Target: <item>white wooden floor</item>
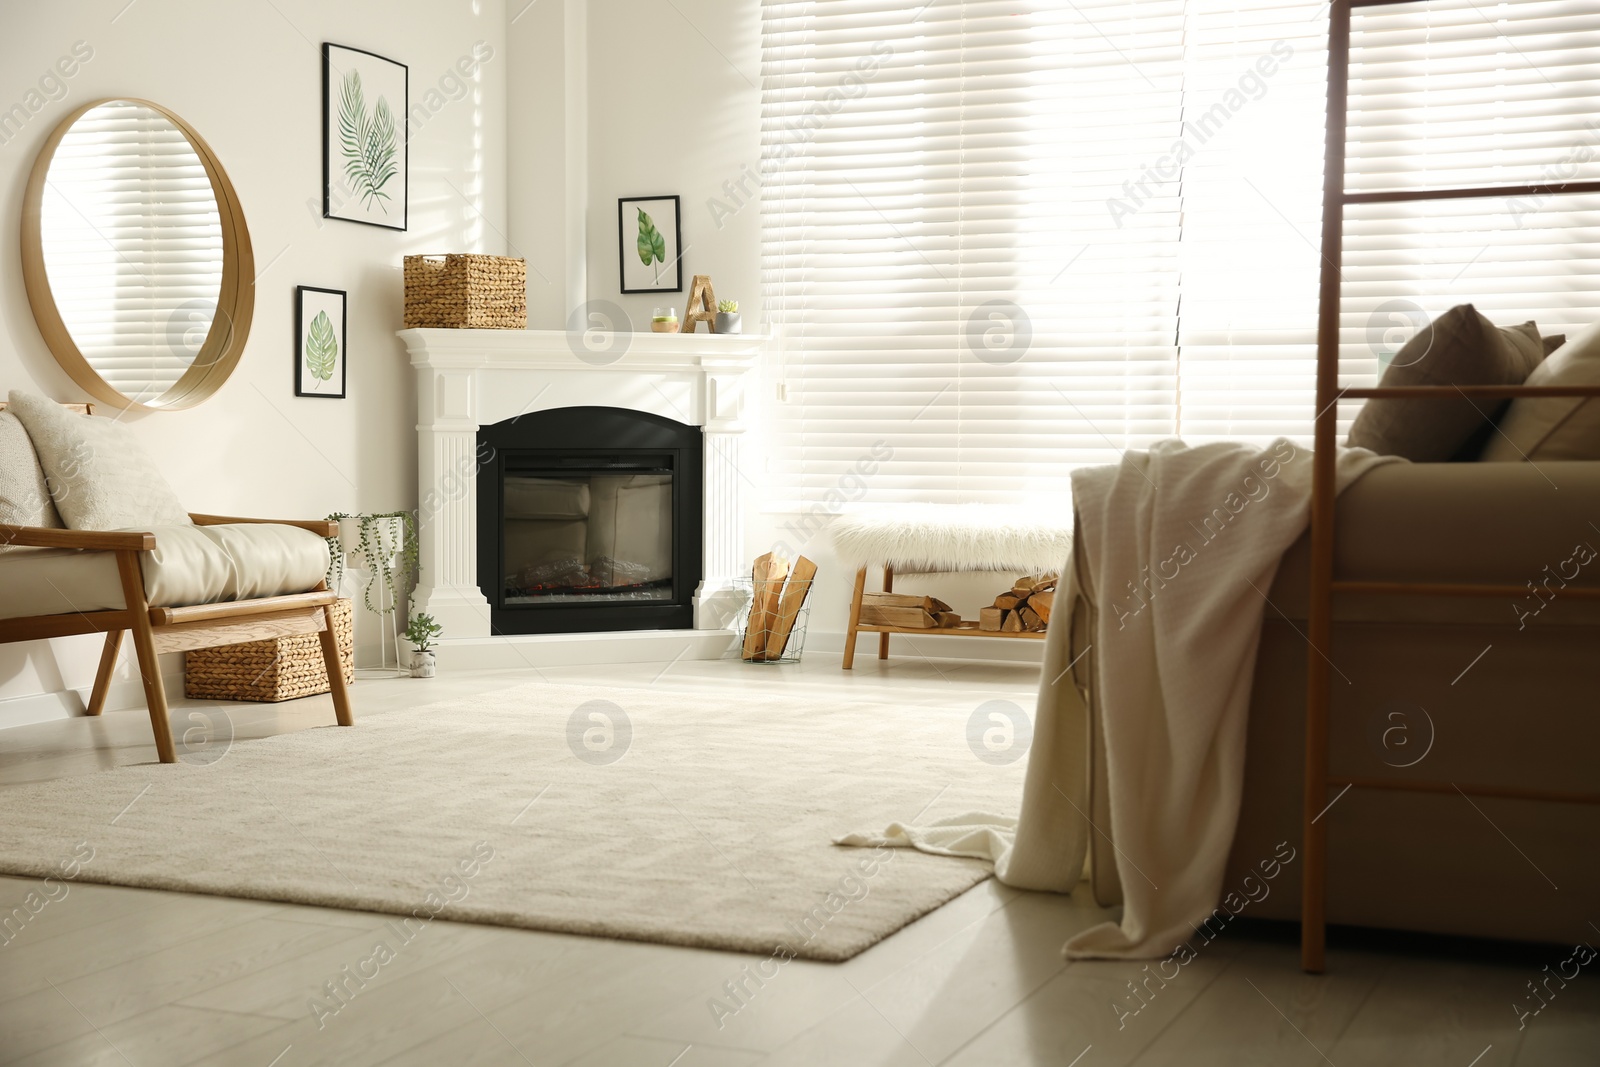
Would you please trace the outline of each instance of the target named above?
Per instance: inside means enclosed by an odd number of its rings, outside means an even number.
[[[1233,929],[1118,1025],[1134,964],[1063,962],[1058,949],[1070,933],[1105,917],[1081,892],[1070,898],[1017,892],[989,881],[843,965],[790,961],[762,985],[744,975],[759,957],[441,922],[432,924],[319,1026],[307,1002],[343,968],[369,957],[383,918],[370,914],[82,884],[44,906],[0,947],[0,1064],[291,1067],[299,1064],[516,1065],[606,1067],[742,1067],[746,1065],[1049,1065],[1095,1067],[1115,1064],[1532,1067],[1600,1064],[1600,961],[1585,968],[1519,1029],[1513,1006],[1565,955],[1553,949],[1334,935],[1328,976],[1313,979],[1299,973],[1293,929]],[[547,680],[592,684],[721,685],[760,694],[770,687],[889,696],[912,689],[963,708],[1001,697],[1030,708],[1037,671],[1024,667],[862,657],[850,676],[839,671],[836,657],[814,656],[801,666],[755,667],[724,661],[544,670]],[[0,731],[0,785],[75,775],[154,758],[145,714],[126,712]],[[531,671],[358,683],[357,718],[529,681]],[[272,706],[229,706],[237,742],[332,721],[325,697]],[[0,877],[0,919],[41,886],[37,881]],[[719,1024],[708,1005],[743,981],[742,1008]],[[227,818],[224,801],[195,818]]]

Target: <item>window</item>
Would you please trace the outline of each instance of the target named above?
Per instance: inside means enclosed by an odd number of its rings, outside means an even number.
[[[1195,0],[934,2],[918,9],[881,0],[817,0],[763,4],[763,285],[787,401],[773,405],[771,476],[784,503],[822,500],[861,459],[893,452],[868,481],[872,501],[1010,502],[1066,495],[1069,471],[1180,432],[1192,441],[1310,432],[1320,210],[1326,19],[1320,1],[1199,4]]]
[[[1435,0],[1358,9],[1353,13],[1345,186],[1352,193],[1600,180],[1600,13],[1591,0],[1524,0],[1496,4]],[[1455,304],[1471,303],[1500,326],[1535,320],[1544,335],[1573,332],[1600,319],[1600,194],[1566,194],[1347,205],[1344,224],[1341,374],[1348,384],[1373,384],[1383,364],[1418,327]],[[1340,417],[1353,418],[1359,402],[1345,402]]]

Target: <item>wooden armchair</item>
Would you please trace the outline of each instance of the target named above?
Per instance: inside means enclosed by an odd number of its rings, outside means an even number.
[[[321,582],[313,591],[252,599],[174,607],[150,606],[139,555],[156,547],[156,534],[53,529],[0,524],[0,545],[115,553],[124,609],[77,612],[0,620],[0,644],[92,633],[105,633],[104,647],[86,714],[101,714],[125,630],[131,631],[159,757],[163,763],[177,762],[169,723],[167,701],[158,663],[159,654],[318,632],[338,725],[353,725],[347,689],[328,610],[338,597]],[[327,538],[337,533],[337,523],[317,520],[280,522]],[[269,520],[190,514],[192,521],[199,526],[275,522]]]
[[[80,550],[84,553],[114,553],[123,608],[67,612],[0,619],[0,644],[102,632],[106,638],[86,714],[101,715],[125,630],[131,630],[160,762],[177,762],[164,686],[159,670],[159,654],[317,632],[339,726],[353,725],[348,693],[328,608],[338,599],[322,582],[305,592],[182,606],[151,606],[147,592],[140,554],[157,548],[157,538],[154,532],[93,531],[0,524],[0,546]],[[338,524],[324,520],[286,521],[189,514],[195,526],[269,523],[300,528],[324,538],[336,535]],[[92,415],[92,405],[66,404],[67,409]]]

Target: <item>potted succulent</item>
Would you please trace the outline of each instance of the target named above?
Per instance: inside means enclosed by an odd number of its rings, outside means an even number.
[[[741,320],[738,310],[738,302],[733,300],[720,300],[717,306],[718,310],[715,319],[715,332],[721,334],[739,334],[741,330]]]
[[[428,613],[418,613],[411,618],[403,635],[413,647],[411,662],[411,676],[415,678],[430,678],[436,675],[436,658],[432,643],[443,633],[443,627]]]

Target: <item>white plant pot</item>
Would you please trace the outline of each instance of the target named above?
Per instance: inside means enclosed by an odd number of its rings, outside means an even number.
[[[715,316],[715,333],[737,335],[741,333],[741,315],[737,312],[731,313],[717,312]]]
[[[411,676],[415,678],[431,678],[436,676],[436,653],[432,650],[413,650],[411,654]]]
[[[348,517],[338,520],[340,545],[345,556],[347,565],[357,563],[356,550],[360,540],[360,520],[356,517]]]

